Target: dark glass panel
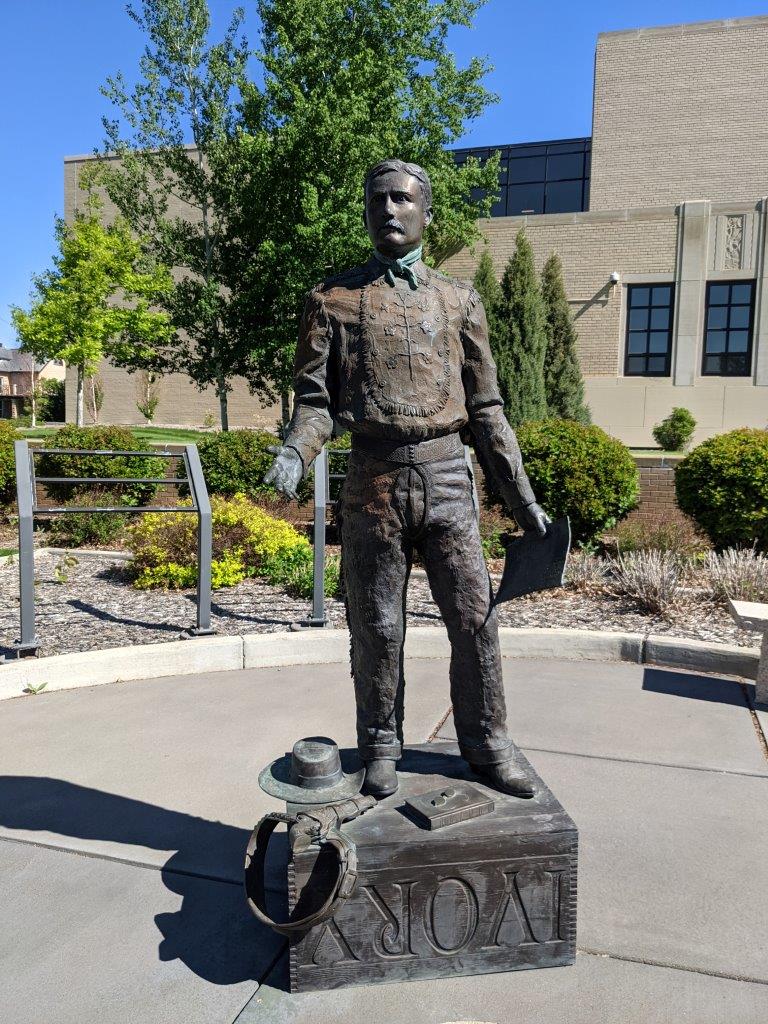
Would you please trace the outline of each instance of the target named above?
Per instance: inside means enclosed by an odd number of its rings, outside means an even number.
[[[707,374],[721,374],[721,356],[706,356],[704,363],[704,372]]]
[[[652,297],[651,304],[655,306],[669,306],[671,299],[671,286],[654,286],[652,290]]]
[[[721,353],[725,351],[726,345],[726,331],[707,331],[706,352],[710,354]]]
[[[546,146],[538,146],[516,145],[509,147],[508,151],[510,158],[545,156],[547,150]]]
[[[502,187],[500,198],[492,204],[490,215],[493,216],[504,216],[506,212],[506,189]]]
[[[662,332],[651,332],[649,335],[649,352],[654,353],[667,353],[669,345],[669,334],[667,330]]]
[[[629,333],[628,350],[629,354],[634,355],[646,353],[646,345],[647,335],[645,331]]]
[[[711,284],[708,291],[708,300],[710,305],[723,305],[729,303],[729,285]]]
[[[630,307],[647,306],[649,302],[650,289],[646,287],[631,286],[629,289]]]
[[[508,186],[507,215],[511,216],[523,213],[544,213],[544,184],[534,184],[512,185]]]
[[[544,157],[530,157],[532,158],[512,159],[509,162],[509,183],[543,182],[545,178],[546,164]]]
[[[646,362],[645,357],[636,357],[630,356],[627,361],[627,372],[630,374],[641,374],[645,373],[645,366]]]
[[[722,330],[727,327],[728,306],[713,306],[708,309],[707,325],[708,329],[718,329]]]
[[[548,181],[560,181],[568,179],[582,178],[584,173],[583,153],[573,153],[565,155],[549,156],[547,160],[546,175]]]
[[[731,301],[733,305],[742,304],[751,305],[752,293],[752,283],[748,282],[741,284],[733,284],[731,288]]]
[[[549,154],[553,154],[572,153],[576,152],[581,153],[584,151],[584,144],[583,140],[574,140],[572,141],[547,145],[547,150]]]
[[[545,213],[553,213],[572,212],[582,210],[582,180],[572,181],[549,182],[546,187]]]
[[[736,306],[731,308],[730,313],[730,327],[738,329],[749,329],[750,315],[751,311],[750,306]]]
[[[749,335],[747,331],[739,330],[729,332],[728,347],[729,352],[736,353],[746,353],[748,349]]]
[[[669,326],[669,321],[670,311],[668,307],[666,308],[654,308],[651,310],[650,329],[663,330],[661,329],[667,330]]]
[[[726,358],[726,366],[725,373],[728,375],[741,376],[745,376],[749,374],[749,366],[746,354],[729,354]]]
[[[652,373],[664,373],[666,369],[666,357],[662,356],[651,356],[648,360],[648,370]]]
[[[629,331],[642,330],[646,330],[648,326],[648,310],[645,308],[633,308],[629,310]]]

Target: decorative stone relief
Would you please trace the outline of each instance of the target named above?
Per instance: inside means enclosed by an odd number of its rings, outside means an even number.
[[[744,220],[743,216],[734,215],[725,217],[726,222],[724,260],[724,269],[741,269],[744,237]]]

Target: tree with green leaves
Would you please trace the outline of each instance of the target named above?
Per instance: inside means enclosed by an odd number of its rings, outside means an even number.
[[[39,360],[60,359],[77,369],[77,425],[83,425],[85,379],[92,377],[103,357],[115,358],[127,349],[151,352],[164,343],[171,332],[168,316],[155,308],[171,286],[170,272],[147,257],[140,240],[133,236],[126,222],[119,218],[106,228],[102,223],[101,203],[91,194],[70,225],[58,218],[56,222],[56,236],[59,252],[54,256],[52,269],[34,277],[30,308],[11,307],[12,319],[24,349]]]
[[[104,119],[106,141],[100,171],[108,196],[137,233],[149,239],[156,259],[175,268],[174,287],[164,294],[163,307],[176,329],[163,346],[151,351],[125,349],[121,362],[130,368],[158,372],[185,372],[200,389],[212,385],[219,400],[222,429],[228,429],[227,399],[233,376],[242,373],[252,386],[260,383],[259,373],[252,373],[254,338],[241,332],[241,324],[233,312],[233,296],[239,296],[249,256],[231,225],[240,200],[240,118],[238,103],[244,84],[249,49],[240,32],[244,11],[236,9],[221,42],[209,43],[210,16],[206,0],[141,0],[137,8],[128,4],[127,13],[145,34],[148,42],[139,63],[140,79],[130,90],[121,74],[109,79],[103,91],[120,112],[116,120]]]
[[[496,359],[499,384],[508,420],[514,428],[526,421],[534,421],[547,418],[547,407],[544,378],[544,364],[547,344],[546,317],[539,281],[536,273],[532,248],[522,227],[516,236],[515,249],[505,269],[501,285],[503,300],[494,355]]]
[[[257,359],[278,387],[289,389],[298,320],[307,291],[321,279],[367,260],[371,245],[362,221],[364,174],[379,161],[393,156],[422,165],[431,176],[435,217],[425,236],[425,259],[434,266],[480,237],[476,219],[488,213],[498,185],[498,158],[481,167],[474,158],[460,164],[446,150],[494,98],[482,84],[489,65],[477,57],[459,69],[445,39],[454,26],[469,26],[480,3],[475,0],[391,0],[387,4],[361,0],[259,0],[258,11],[262,23],[261,58],[264,70],[263,89],[250,84],[245,98],[243,146],[248,153],[241,206],[249,262],[240,301],[244,334],[258,339]]]
[[[498,160],[457,162],[446,150],[495,97],[481,84],[489,65],[478,57],[459,69],[445,42],[454,26],[469,26],[481,0],[257,0],[263,84],[246,80],[247,44],[240,34],[243,14],[237,10],[221,43],[209,44],[210,22],[206,0],[143,0],[128,13],[148,36],[138,85],[131,91],[119,75],[104,90],[120,112],[116,121],[106,121],[105,187],[112,200],[138,233],[151,235],[157,256],[177,268],[177,283],[165,306],[178,330],[169,348],[139,361],[128,352],[129,366],[186,372],[201,388],[212,383],[220,398],[222,426],[227,427],[226,397],[234,375],[244,376],[253,392],[268,400],[290,389],[294,347],[305,294],[318,280],[367,259],[370,244],[362,221],[364,175],[379,159],[394,156],[421,164],[431,174],[436,218],[427,235],[425,257],[434,266],[479,237],[476,219],[487,214],[498,189]]]
[[[473,286],[480,296],[486,312],[491,347],[495,357],[496,349],[500,333],[501,320],[503,315],[504,297],[500,283],[497,277],[492,258],[486,247],[481,255],[473,281]]]
[[[546,313],[546,326],[547,342],[544,366],[544,377],[548,410],[551,416],[589,424],[591,420],[590,410],[584,401],[584,384],[576,351],[577,334],[565,291],[561,259],[554,252],[545,263],[542,273],[542,296]]]

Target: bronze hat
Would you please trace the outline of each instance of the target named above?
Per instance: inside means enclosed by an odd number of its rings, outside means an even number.
[[[341,755],[337,744],[329,737],[310,737],[296,741],[290,754],[286,754],[267,765],[259,774],[259,786],[268,794],[291,803],[304,803],[311,804],[330,803],[351,798],[359,793],[365,776],[365,769],[357,765],[351,766],[354,770],[344,771]]]

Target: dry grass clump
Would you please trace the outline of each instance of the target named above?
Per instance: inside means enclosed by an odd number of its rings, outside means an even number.
[[[594,555],[584,550],[575,550],[570,553],[565,572],[565,582],[568,587],[579,592],[590,594],[597,594],[605,591],[610,574],[610,566],[606,559]]]
[[[689,563],[673,552],[654,550],[641,550],[622,554],[609,560],[611,575],[611,590],[635,601],[646,611],[666,617],[670,616],[690,600],[690,594],[686,589],[689,567]]]
[[[759,602],[768,602],[768,556],[758,552],[753,548],[740,549],[730,548],[720,553],[709,552],[704,561],[702,569],[712,596],[719,603],[725,605],[729,599]]]

